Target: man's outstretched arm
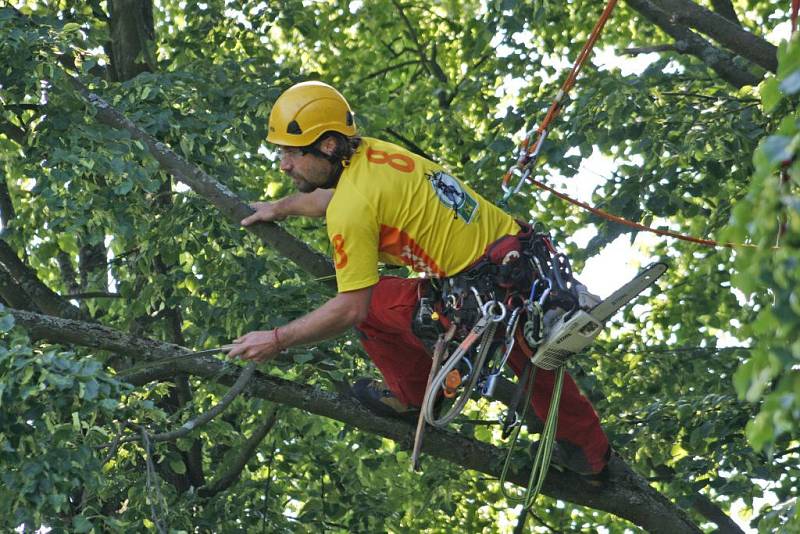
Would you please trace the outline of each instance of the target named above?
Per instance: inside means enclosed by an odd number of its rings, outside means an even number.
[[[339,335],[366,318],[369,307],[372,287],[341,293],[315,310],[281,327],[266,331],[253,331],[233,341],[235,346],[227,355],[238,356],[243,359],[263,362],[272,359],[282,350],[293,346],[313,343]]]
[[[287,217],[294,216],[324,217],[334,191],[330,189],[317,189],[309,193],[296,193],[282,198],[273,202],[257,202],[250,205],[256,212],[241,221],[242,226],[248,226],[256,222],[262,221],[266,222],[283,220]]]

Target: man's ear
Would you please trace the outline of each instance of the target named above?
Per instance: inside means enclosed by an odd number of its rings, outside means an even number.
[[[320,143],[319,148],[320,151],[329,156],[333,154],[336,148],[337,144],[335,137],[331,136],[328,136]]]

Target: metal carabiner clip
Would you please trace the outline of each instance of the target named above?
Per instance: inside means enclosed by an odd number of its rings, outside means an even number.
[[[484,317],[487,317],[490,321],[495,322],[501,322],[506,316],[507,312],[507,308],[500,302],[496,300],[489,300],[481,307],[481,311]],[[493,313],[495,306],[499,307],[500,311],[499,313]]]

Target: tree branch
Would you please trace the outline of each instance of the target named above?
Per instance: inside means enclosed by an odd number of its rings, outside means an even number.
[[[664,44],[662,45],[655,45],[647,47],[637,47],[622,49],[620,52],[627,55],[634,56],[642,54],[663,52],[670,51],[679,51],[675,44]]]
[[[414,59],[391,65],[379,70],[369,74],[360,79],[357,83],[360,83],[365,81],[382,75],[397,69],[411,65],[419,64],[421,60]]]
[[[16,213],[13,204],[5,175],[3,174],[0,178],[0,221],[2,224],[3,228],[8,228],[10,222],[16,217]]]
[[[671,13],[674,21],[682,23],[710,37],[733,52],[774,73],[777,69],[777,49],[774,45],[744,29],[739,25],[725,17],[697,4],[690,0],[653,0],[664,12]]]
[[[741,27],[741,22],[740,22],[732,4],[731,0],[711,0],[711,3],[715,11],[720,15],[731,21]]]
[[[435,161],[435,158],[427,153],[420,147],[412,141],[395,130],[391,128],[386,128],[384,131],[399,140],[406,148],[415,153],[423,157],[432,161]]]
[[[239,374],[236,380],[220,401],[215,405],[195,418],[188,421],[175,430],[156,434],[148,434],[151,441],[156,442],[173,441],[179,438],[186,436],[194,430],[203,426],[208,423],[225,410],[230,404],[244,389],[253,376],[257,365],[252,361]],[[137,435],[120,440],[122,444],[140,440]],[[147,431],[142,426],[141,431]]]
[[[734,57],[727,52],[716,48],[710,43],[685,27],[674,23],[673,16],[665,12],[649,0],[626,0],[630,6],[651,21],[676,40],[676,48],[680,51],[695,56],[716,72],[723,80],[738,88],[748,85],[757,85],[761,79],[748,71],[740,68],[734,63]]]
[[[0,264],[0,295],[11,307],[29,310],[33,310],[32,302],[30,297],[12,277],[4,267]]]
[[[617,456],[613,455],[609,465],[610,481],[602,492],[591,488],[582,477],[565,471],[546,479],[543,492],[551,497],[606,511],[632,522],[653,533],[700,532],[685,513],[652,488]],[[326,417],[393,440],[407,448],[413,443],[413,426],[409,423],[374,416],[354,399],[256,372],[247,391],[250,395]],[[69,342],[83,346],[117,351],[123,354],[156,357],[163,357],[186,353],[187,349],[170,344],[132,336],[99,325],[45,316],[18,310],[10,310],[20,325],[28,329],[32,335],[60,343]],[[427,454],[498,478],[505,456],[505,451],[489,444],[476,441],[448,431],[429,428],[423,448]],[[163,379],[173,376],[176,370],[188,373],[231,386],[240,376],[240,367],[209,357],[175,359],[161,371]],[[528,471],[522,469],[509,475],[509,481],[519,485],[527,485]]]
[[[416,30],[404,10],[403,7],[398,0],[392,0],[392,2],[407,28],[409,37],[414,43],[418,55],[420,59],[421,64],[425,66],[428,72],[444,84],[448,84],[448,78],[444,72],[435,60],[435,57],[428,57],[420,41]]]
[[[131,137],[144,143],[164,170],[189,187],[219,209],[230,222],[238,226],[243,218],[255,212],[251,208],[225,186],[199,168],[191,164],[178,155],[163,143],[158,141],[127,118],[97,95],[91,92],[78,80],[67,74],[68,78],[76,90],[91,106],[99,121],[111,127],[128,131]],[[334,275],[334,270],[330,259],[313,250],[277,225],[271,222],[251,225],[245,228],[257,236],[266,244],[274,248],[280,253],[314,276],[322,278]],[[330,287],[335,288],[335,280],[330,279],[323,282]]]
[[[26,134],[25,130],[11,123],[3,120],[0,124],[0,133],[5,134],[7,137],[21,146],[24,145]]]
[[[251,435],[239,448],[235,456],[227,465],[226,470],[222,473],[208,486],[198,490],[198,494],[203,497],[211,497],[231,487],[239,478],[243,470],[261,442],[264,438],[272,429],[277,420],[278,409],[273,407],[263,423],[256,428]]]
[[[8,272],[24,293],[28,295],[35,305],[45,313],[68,318],[78,318],[82,317],[81,311],[72,305],[41,282],[33,271],[19,259],[16,253],[5,240],[0,239],[0,263]]]
[[[707,497],[699,492],[689,496],[692,503],[692,507],[704,517],[717,525],[719,534],[744,534],[743,530],[726,514],[715,504]],[[659,465],[654,469],[661,479],[667,481],[675,480],[675,471],[671,467],[664,465]]]

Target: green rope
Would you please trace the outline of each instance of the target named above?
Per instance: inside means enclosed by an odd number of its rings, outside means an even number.
[[[558,410],[563,386],[564,366],[558,368],[546,420],[540,437],[534,462],[530,475],[528,485],[522,497],[508,493],[505,486],[513,452],[521,429],[521,425],[517,426],[511,438],[507,455],[500,476],[501,491],[506,499],[512,503],[523,503],[523,514],[532,507],[542,488],[550,464],[556,433],[558,417]],[[536,371],[535,366],[525,387],[531,392]],[[520,418],[524,420],[530,402],[527,401]]]

